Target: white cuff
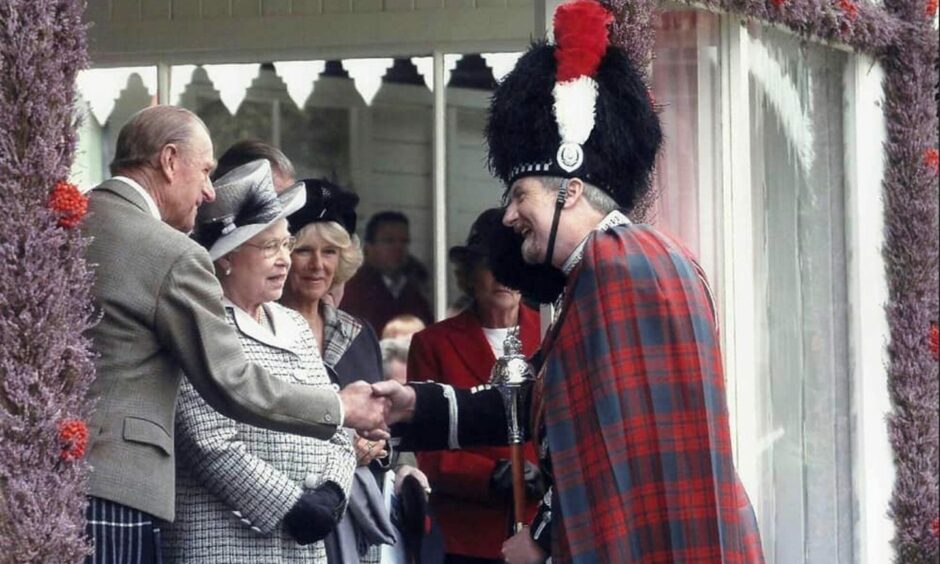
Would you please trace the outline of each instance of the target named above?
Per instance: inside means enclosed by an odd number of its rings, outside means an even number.
[[[342,399],[340,395],[338,390],[338,386],[334,386],[333,388],[336,395],[339,408],[339,420],[337,424],[338,428],[344,426],[345,418],[345,413],[343,404]]]

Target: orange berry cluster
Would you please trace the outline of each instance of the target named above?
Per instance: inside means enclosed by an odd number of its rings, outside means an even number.
[[[65,228],[72,228],[79,224],[87,211],[88,200],[75,185],[66,181],[58,181],[50,194],[49,206],[58,216],[58,225]]]

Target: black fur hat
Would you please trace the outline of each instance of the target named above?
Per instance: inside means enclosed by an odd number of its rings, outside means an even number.
[[[489,167],[508,190],[517,179],[528,176],[551,176],[565,178],[580,178],[604,191],[624,210],[630,212],[649,190],[651,173],[662,139],[661,127],[642,76],[619,47],[608,45],[608,26],[612,19],[611,14],[595,0],[576,0],[560,5],[554,16],[556,44],[541,42],[532,45],[498,86],[492,98],[486,131]],[[565,276],[553,266],[525,264],[521,254],[522,239],[509,228],[500,228],[491,234],[489,263],[496,279],[506,286],[518,289],[529,299],[542,303],[551,303],[564,288]]]
[[[660,124],[642,77],[620,47],[608,46],[592,78],[596,86],[592,127],[586,141],[580,144],[584,155],[578,167],[568,170],[563,166],[560,151],[563,142],[556,117],[556,96],[558,47],[543,42],[535,44],[520,58],[515,67],[498,86],[492,98],[486,132],[489,151],[488,161],[491,170],[508,188],[519,178],[532,175],[583,179],[606,192],[625,210],[629,211],[649,189],[651,173],[662,137]],[[587,107],[575,109],[590,120],[590,100],[586,100]]]

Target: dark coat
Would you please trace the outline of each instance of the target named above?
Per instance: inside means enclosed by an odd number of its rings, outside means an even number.
[[[376,332],[380,335],[387,322],[398,315],[409,314],[417,316],[427,325],[433,323],[434,319],[430,305],[413,281],[408,281],[397,299],[392,294],[385,284],[379,271],[364,264],[352,279],[346,283],[342,306],[342,310],[369,323]]]

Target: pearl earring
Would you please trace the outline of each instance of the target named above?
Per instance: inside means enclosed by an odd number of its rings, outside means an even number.
[[[232,270],[230,266],[225,268],[224,273],[227,277],[228,276],[231,274]]]

